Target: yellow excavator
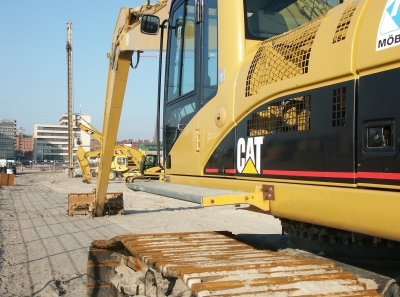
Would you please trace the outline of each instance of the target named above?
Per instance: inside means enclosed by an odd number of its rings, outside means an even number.
[[[135,148],[124,146],[115,146],[113,150],[108,174],[107,185],[109,180],[115,180],[117,176],[122,177],[126,183],[132,183],[138,179],[142,180],[159,179],[162,170],[158,163],[158,155],[146,154],[142,151]],[[82,172],[83,182],[90,184],[92,177],[97,177],[102,165],[102,150],[86,152],[80,145],[76,153],[78,164]],[[88,215],[95,216],[96,189],[91,193],[72,193],[68,195],[68,216],[81,215]],[[104,214],[124,214],[122,193],[106,193],[107,200],[105,203],[106,209]],[[98,141],[102,148],[103,140],[102,134],[90,123],[86,125],[78,122],[77,127]],[[90,158],[100,158],[100,162],[98,168],[92,169],[89,162]],[[104,187],[104,182],[100,188]],[[100,176],[97,183],[99,184]]]
[[[156,164],[158,164],[156,155],[148,154],[141,150],[135,148],[124,146],[115,146],[114,150],[114,154],[111,165],[111,170],[109,176],[109,180],[114,180],[118,176],[123,177],[126,183],[132,183],[135,179],[152,178],[158,178],[162,169]],[[79,147],[76,154],[77,160],[83,176],[83,182],[87,183],[91,183],[91,177],[97,177],[98,173],[98,168],[91,168],[89,160],[92,158],[100,159],[101,150],[87,152],[81,147]],[[84,124],[79,122],[76,126],[102,144],[102,135],[94,126],[89,123]]]
[[[178,186],[197,192],[202,206],[231,205],[250,205],[249,210],[256,210],[280,219],[284,232],[311,242],[342,243],[352,249],[364,245],[374,245],[394,255],[398,250],[400,239],[400,217],[397,212],[400,205],[400,140],[398,97],[400,90],[400,0],[179,0],[161,1],[155,4],[146,3],[139,8],[121,8],[112,40],[103,127],[103,141],[98,184],[95,192],[90,195],[93,216],[103,216],[122,200],[122,194],[107,193],[108,178],[129,69],[134,52],[157,49],[166,49],[163,103],[163,119],[161,119],[161,71],[163,65],[160,61],[157,127],[162,122],[163,134],[164,173],[162,185],[166,190]],[[87,296],[96,296],[318,296],[399,296],[399,282],[393,280],[375,290],[370,290],[353,274],[342,271],[330,261],[314,260],[257,250],[250,247],[228,232],[188,232],[168,234],[129,234],[92,242],[89,253],[87,275]],[[179,282],[186,286],[186,291],[180,295],[174,290]]]
[[[146,154],[141,151],[134,148],[122,146],[116,146],[114,149],[114,153],[111,165],[111,170],[109,176],[109,180],[114,180],[118,176],[124,178],[126,183],[131,183],[136,179],[144,179],[153,178],[158,179],[161,169],[157,164],[157,155]],[[83,176],[83,182],[87,183],[91,183],[91,177],[97,177],[98,173],[98,167],[90,167],[90,159],[95,159],[99,162],[101,150],[98,150],[86,152],[82,147],[79,147],[76,153],[76,157]]]
[[[115,151],[112,163],[111,164],[111,170],[109,176],[109,180],[115,180],[117,176],[121,176],[127,178],[131,176],[136,176],[140,175],[140,170],[141,164],[145,160],[137,160],[137,163],[133,163],[133,167],[132,165],[128,167],[128,156],[121,153],[122,150],[115,146]],[[98,171],[98,167],[90,167],[90,161],[96,158],[96,162],[99,162],[100,158],[100,150],[90,151],[86,151],[80,146],[77,151],[76,154],[77,161],[82,173],[83,182],[87,183],[91,183],[91,177],[97,177]],[[144,157],[144,155],[139,152],[140,156]],[[132,160],[132,158],[129,159]]]
[[[91,177],[97,177],[98,168],[92,168],[90,165],[90,160],[94,158],[97,159],[97,163],[99,162],[101,150],[98,150],[86,152],[80,145],[76,153],[76,157],[83,176],[83,182],[87,183],[91,183]],[[111,165],[111,170],[109,176],[109,180],[115,180],[117,175],[132,170],[137,170],[142,162],[142,155],[139,159],[131,160],[131,165],[128,169],[127,156],[123,154],[121,150],[116,147],[114,151],[114,156]],[[84,124],[80,122],[77,125],[78,128],[89,135],[93,138],[101,145],[102,141],[102,135],[94,126],[89,123]]]
[[[158,159],[157,155],[143,153],[145,152],[138,149],[126,146],[115,146],[114,152],[117,158],[126,157],[125,167],[118,164],[122,164],[122,160],[116,165],[116,169],[124,179],[126,183],[133,183],[135,179],[158,179],[161,173],[161,169],[158,165]],[[127,169],[124,171],[124,167]]]

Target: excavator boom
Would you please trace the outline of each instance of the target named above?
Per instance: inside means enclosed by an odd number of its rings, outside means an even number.
[[[82,123],[78,123],[77,126],[80,129],[95,139],[101,144],[102,142],[102,137],[101,132],[98,131],[94,126],[89,123],[87,123],[87,126]]]
[[[106,202],[106,196],[108,184],[108,178],[110,171],[113,153],[117,135],[128,75],[129,69],[134,51],[154,50],[159,48],[158,37],[152,36],[143,37],[139,30],[140,18],[144,13],[149,14],[157,14],[161,18],[167,18],[166,1],[162,1],[158,4],[149,6],[143,5],[137,9],[122,8],[119,15],[112,41],[112,47],[109,56],[110,61],[109,66],[108,77],[102,134],[103,140],[101,150],[101,162],[99,166],[99,172],[96,190],[96,203],[95,216],[103,216],[105,211],[104,206]]]
[[[109,61],[108,79],[107,84],[102,133],[98,131],[93,127],[79,127],[84,131],[90,134],[101,143],[100,163],[98,170],[98,176],[96,188],[92,193],[87,194],[85,201],[92,199],[93,209],[91,215],[101,217],[106,213],[105,205],[108,209],[113,204],[108,197],[114,197],[115,195],[108,195],[107,190],[118,130],[128,76],[129,68],[132,64],[132,55],[136,50],[140,56],[140,52],[147,50],[159,50],[159,40],[158,36],[143,35],[140,31],[140,19],[142,15],[147,14],[156,15],[163,19],[167,18],[167,0],[161,0],[156,4],[145,3],[141,6],[134,8],[121,8],[112,39],[111,51],[108,55]],[[69,202],[73,203],[79,195],[71,193],[68,197]],[[120,208],[122,192],[118,197],[117,207]]]

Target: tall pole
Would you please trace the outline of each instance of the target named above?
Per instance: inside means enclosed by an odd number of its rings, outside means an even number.
[[[68,177],[71,178],[73,177],[73,138],[72,129],[73,125],[72,118],[72,23],[68,21],[67,26],[67,41],[66,48],[68,60],[68,158],[69,162],[68,171]]]

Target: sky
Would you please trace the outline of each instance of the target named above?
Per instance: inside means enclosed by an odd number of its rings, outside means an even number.
[[[110,50],[113,33],[120,9],[124,7],[136,7],[147,1],[143,0],[104,0],[100,1],[88,0],[70,0],[66,1],[44,0],[29,1],[17,0],[8,1],[1,0],[0,20],[0,119],[17,120],[17,126],[25,128],[27,134],[32,134],[34,124],[58,124],[58,120],[61,115],[68,112],[68,71],[66,45],[67,39],[67,22],[72,21],[73,89],[73,112],[91,115],[91,122],[98,130],[102,130],[105,97],[108,69],[108,60],[106,55]],[[158,69],[158,58],[142,58],[136,70],[130,69],[117,140],[132,139],[152,139],[155,131]],[[155,56],[157,53],[148,53]]]

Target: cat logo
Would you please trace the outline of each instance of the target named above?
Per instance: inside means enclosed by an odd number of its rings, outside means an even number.
[[[238,173],[255,174],[260,174],[261,170],[261,146],[263,142],[264,137],[258,136],[260,137],[251,137],[247,138],[247,144],[245,138],[240,138],[237,143],[237,167]]]

